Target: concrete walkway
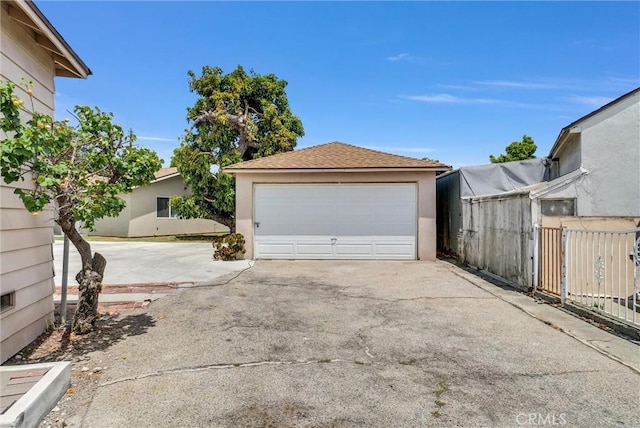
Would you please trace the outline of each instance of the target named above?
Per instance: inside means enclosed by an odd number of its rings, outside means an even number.
[[[171,242],[167,243],[147,242],[98,242],[90,242],[92,250],[100,253],[107,259],[107,265],[103,282],[105,286],[120,284],[187,283],[195,283],[213,280],[217,277],[249,267],[249,261],[232,261],[228,262],[216,261],[212,258],[213,249],[210,243],[204,242]],[[61,285],[62,276],[63,240],[56,240],[53,246],[56,277],[55,281],[56,285]],[[75,285],[75,276],[81,267],[80,257],[73,245],[70,245],[70,256],[68,285]]]
[[[236,278],[220,278],[217,286],[186,289],[158,300],[148,309],[149,327],[89,356],[108,365],[87,410],[66,420],[68,426],[98,427],[229,426],[506,426],[556,424],[571,426],[639,426],[640,348],[557,309],[510,290],[501,289],[445,262],[322,262],[262,261]]]

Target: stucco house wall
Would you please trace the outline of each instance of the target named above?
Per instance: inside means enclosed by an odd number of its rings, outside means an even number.
[[[640,216],[640,91],[633,96],[620,102],[609,109],[589,119],[581,126],[582,166],[589,171],[590,185],[590,198],[578,198],[578,214],[585,216]]]
[[[567,174],[581,167],[588,171],[588,175],[579,183],[574,192],[577,199],[577,216],[640,216],[640,145],[640,88],[630,93],[577,121],[563,129],[549,157],[559,159],[560,176]]]
[[[131,215],[131,194],[119,195],[125,201],[126,205],[117,217],[105,217],[95,222],[95,230],[91,231],[87,229],[82,229],[82,232],[92,235],[115,237],[129,237],[129,226]]]
[[[579,168],[580,168],[582,159],[581,156],[581,143],[579,135],[573,134],[569,136],[570,141],[553,156],[559,160],[559,164],[557,168],[558,174],[551,179],[558,177],[556,176],[563,176]],[[553,161],[551,168],[554,169]]]
[[[95,230],[87,232],[91,235],[126,237],[139,237],[217,233],[227,233],[229,228],[213,220],[203,219],[183,219],[172,217],[160,219],[157,215],[157,197],[163,197],[180,196],[189,193],[184,180],[179,174],[170,177],[157,180],[148,185],[134,189],[130,194],[122,195],[128,205],[118,217],[104,218],[96,222]]]
[[[7,185],[0,179],[0,293],[9,303],[0,310],[0,363],[7,360],[42,333],[53,321],[54,266],[52,253],[54,214],[52,209],[46,209],[36,217],[27,211],[20,200],[13,192],[16,187],[27,188],[32,185],[31,180],[26,180]],[[34,5],[23,1],[1,1],[0,8],[0,80],[13,82],[17,85],[15,94],[25,101],[24,118],[28,116],[30,111],[36,111],[52,116],[54,111],[54,76],[86,77],[91,73]],[[25,87],[20,86],[22,79],[33,82],[33,97],[28,97]],[[70,60],[77,67],[70,67]]]
[[[254,239],[253,208],[254,199],[253,192],[255,184],[334,183],[417,183],[418,189],[418,223],[417,252],[419,260],[434,260],[436,256],[436,218],[435,171],[413,172],[328,172],[302,172],[244,173],[236,175],[236,231],[244,235],[246,242],[246,258],[253,259]]]

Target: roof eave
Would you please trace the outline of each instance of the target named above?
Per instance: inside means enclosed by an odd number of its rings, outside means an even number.
[[[180,176],[180,173],[178,172],[170,174],[154,179],[149,183],[152,184],[161,181],[171,178],[175,177]]]
[[[35,31],[35,42],[49,52],[54,59],[56,76],[72,77],[79,78],[86,78],[93,73],[78,55],[64,39],[51,23],[35,4],[31,1],[25,0],[15,0],[8,2],[8,12],[11,17],[23,25],[28,27]]]
[[[269,174],[276,173],[325,173],[329,172],[348,173],[375,172],[430,172],[447,171],[450,169],[446,166],[438,167],[440,166],[435,167],[387,167],[365,168],[228,168],[230,167],[223,168],[223,171],[230,174],[255,173],[265,173]]]

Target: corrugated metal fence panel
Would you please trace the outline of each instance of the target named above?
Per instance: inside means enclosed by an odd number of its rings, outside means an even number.
[[[531,266],[532,229],[531,214],[531,202],[527,194],[517,194],[502,198],[483,198],[476,200],[469,198],[462,198],[462,213],[463,225],[462,242],[460,246],[460,257],[462,261],[493,273],[507,280],[524,287],[530,287],[532,281]]]

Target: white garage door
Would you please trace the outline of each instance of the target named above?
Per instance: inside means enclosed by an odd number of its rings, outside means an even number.
[[[391,259],[416,260],[417,198],[416,184],[364,184],[254,185],[254,258],[273,259]]]

